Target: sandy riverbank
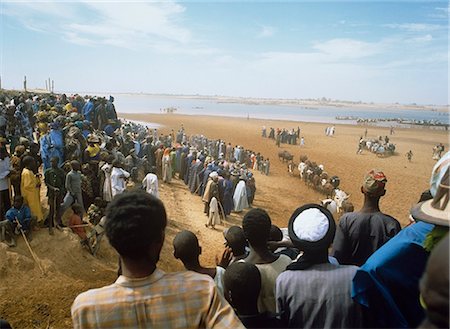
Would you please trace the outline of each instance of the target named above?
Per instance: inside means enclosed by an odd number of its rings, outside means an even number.
[[[366,171],[372,168],[378,168],[384,171],[388,178],[387,193],[381,203],[382,210],[395,217],[405,226],[408,222],[409,209],[418,199],[421,192],[427,188],[432,167],[436,161],[431,159],[432,147],[441,141],[448,151],[449,143],[448,132],[424,129],[396,129],[395,135],[389,136],[397,148],[397,155],[384,158],[379,158],[367,151],[360,155],[356,155],[357,142],[366,129],[361,126],[337,125],[335,137],[326,137],[324,133],[325,124],[253,119],[248,120],[236,118],[180,115],[174,114],[123,114],[125,118],[151,122],[163,125],[160,129],[161,133],[168,133],[172,129],[176,130],[183,124],[188,134],[202,134],[210,138],[220,138],[230,142],[234,145],[243,145],[271,159],[271,173],[269,177],[257,175],[256,205],[268,209],[274,220],[280,225],[286,225],[290,215],[297,206],[310,202],[317,202],[322,196],[316,192],[307,188],[298,178],[289,176],[285,165],[276,158],[279,150],[271,140],[261,137],[261,127],[301,128],[301,135],[305,137],[305,146],[282,145],[281,149],[293,153],[298,164],[299,154],[305,154],[311,159],[324,165],[326,172],[341,177],[341,188],[351,194],[350,200],[358,210],[362,203],[362,196],[359,190],[361,181]],[[389,134],[389,128],[377,127],[368,127],[368,137],[384,136]],[[407,161],[405,154],[410,148],[414,154],[412,162]]]

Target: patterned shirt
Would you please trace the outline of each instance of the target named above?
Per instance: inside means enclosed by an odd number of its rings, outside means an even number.
[[[157,269],[149,276],[144,278],[132,279],[121,275],[112,285],[90,290],[79,295],[75,300],[71,309],[73,324],[75,329],[82,328],[182,328],[244,328],[231,307],[219,293],[213,281],[209,276],[191,272],[166,273]]]

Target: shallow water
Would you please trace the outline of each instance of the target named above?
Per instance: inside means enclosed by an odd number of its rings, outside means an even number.
[[[114,95],[116,108],[119,113],[161,113],[162,109],[173,107],[177,109],[176,114],[195,115],[205,115],[239,117],[246,117],[262,119],[270,119],[306,122],[339,123],[356,124],[356,120],[337,120],[336,117],[343,116],[349,116],[370,119],[393,119],[416,120],[433,120],[445,123],[450,124],[450,120],[449,113],[425,110],[409,110],[386,108],[371,109],[354,107],[315,107],[283,105],[267,105],[220,102],[209,99],[194,99],[165,96],[116,94],[118,95]],[[395,126],[399,125],[393,121],[388,121],[384,122],[377,122],[377,125]]]

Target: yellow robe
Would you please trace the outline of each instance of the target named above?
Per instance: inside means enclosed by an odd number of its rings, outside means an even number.
[[[37,185],[40,181],[31,170],[24,168],[21,175],[21,193],[24,199],[25,204],[29,206],[32,216],[36,216],[38,221],[43,221],[43,214],[41,206],[40,197],[40,187],[37,187]]]

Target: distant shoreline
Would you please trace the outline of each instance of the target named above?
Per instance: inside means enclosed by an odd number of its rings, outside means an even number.
[[[221,103],[231,103],[251,105],[264,105],[297,106],[314,109],[326,107],[339,108],[347,107],[347,108],[370,109],[383,109],[428,111],[446,113],[450,113],[450,105],[423,105],[413,104],[361,102],[340,100],[334,100],[325,98],[317,99],[294,99],[272,98],[239,97],[231,96],[205,95],[188,95],[176,94],[154,93],[122,92],[64,92],[67,94],[72,94],[77,93],[81,95],[117,95],[134,96],[157,97],[165,97],[177,99],[191,99],[212,100]],[[43,89],[30,89],[26,92],[44,94],[49,92]],[[56,91],[55,94],[62,94],[62,91]],[[10,91],[23,92],[23,90],[12,90]]]
[[[219,103],[232,103],[252,105],[270,105],[293,106],[299,106],[308,108],[331,107],[337,108],[346,107],[366,109],[389,109],[412,110],[422,110],[449,113],[450,111],[450,105],[425,105],[409,104],[373,103],[369,103],[348,101],[323,99],[324,100],[310,99],[291,99],[269,98],[236,97],[228,96],[187,95],[162,94],[140,93],[113,93],[117,95],[156,97],[165,97],[179,99],[192,99],[213,100]]]

